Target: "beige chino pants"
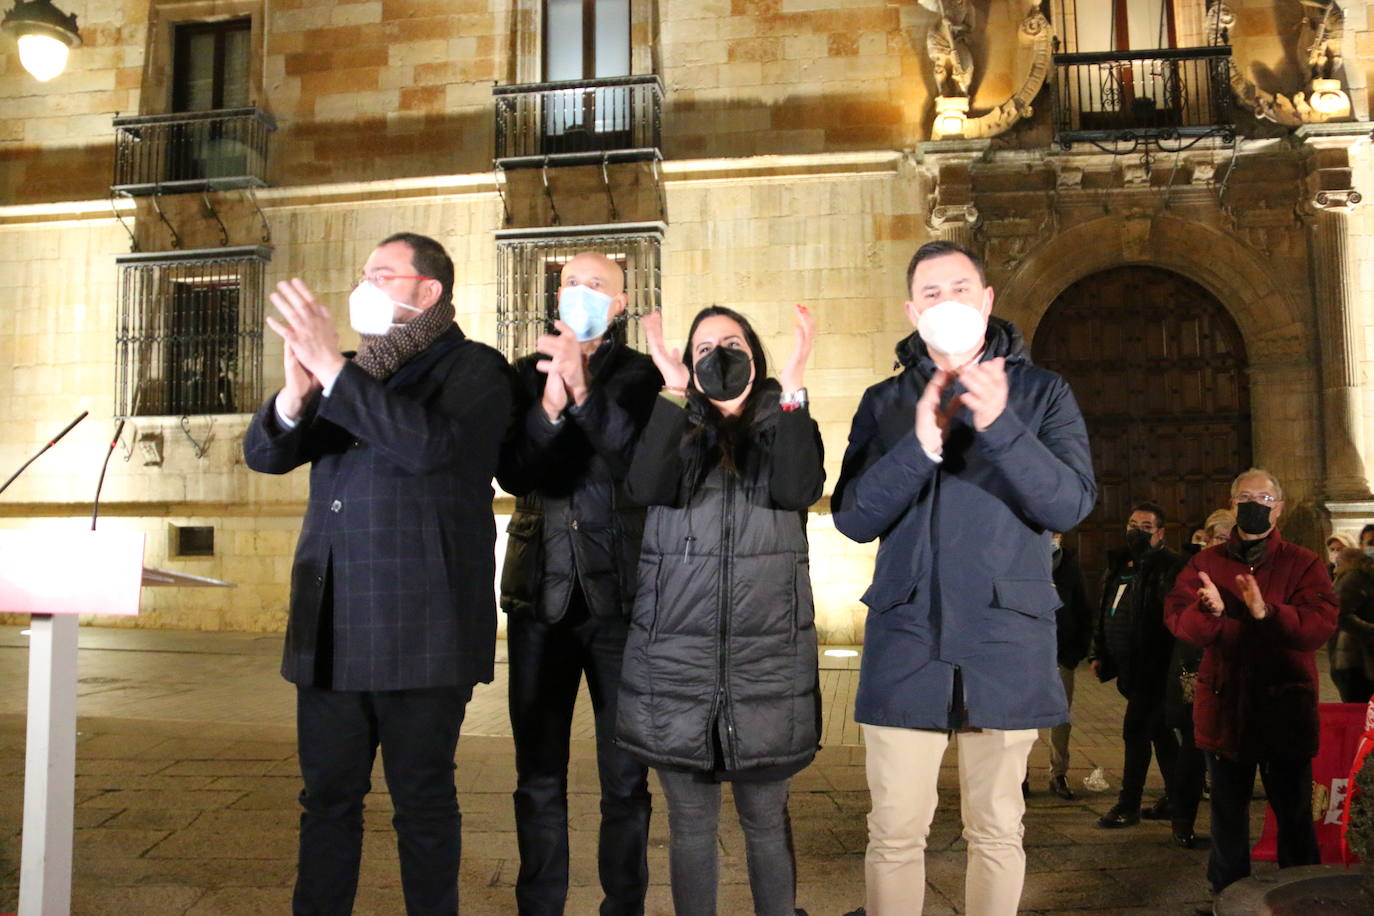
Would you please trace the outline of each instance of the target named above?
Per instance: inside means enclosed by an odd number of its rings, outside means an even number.
[[[925,889],[925,846],[937,804],[937,782],[941,761],[950,737],[948,732],[864,725],[867,774],[873,808],[868,817],[869,840],[865,859],[866,909],[868,916],[914,916],[922,911]],[[985,730],[956,733],[963,833],[968,848],[964,911],[972,916],[1015,916],[1024,884],[1025,856],[1022,846],[1024,801],[1021,790],[1028,754],[1038,734],[1034,729],[1005,731]]]

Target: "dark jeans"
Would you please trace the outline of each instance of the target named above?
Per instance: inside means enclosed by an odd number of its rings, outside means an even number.
[[[1151,759],[1152,746],[1165,786],[1165,795],[1171,795],[1175,763],[1178,746],[1173,731],[1166,723],[1163,691],[1158,693],[1142,691],[1128,698],[1122,726],[1124,753],[1122,784],[1118,801],[1126,808],[1139,809]]]
[[[1251,874],[1250,852],[1249,807],[1253,794],[1255,773],[1258,768],[1277,827],[1277,851],[1279,868],[1320,863],[1320,855],[1312,818],[1312,774],[1310,758],[1261,761],[1232,761],[1209,752],[1205,754],[1211,778],[1211,820],[1212,844],[1207,873],[1212,889],[1217,892]]]
[[[669,809],[670,851],[670,879],[676,916],[716,916],[718,873],[717,833],[721,802],[721,785],[706,776],[665,769],[656,769]],[[793,916],[795,897],[795,864],[787,805],[789,778],[772,782],[732,782],[733,796],[746,843],[747,866],[756,916]]]
[[[379,692],[338,691],[297,686],[298,748],[302,780],[298,875],[293,898],[293,912],[299,916],[343,916],[352,912],[362,851],[364,798],[371,788],[370,778],[376,751],[381,746],[385,778],[392,798],[406,911],[413,916],[454,916],[458,910],[458,872],[461,822],[454,781],[456,745],[472,687],[452,687]]]
[[[521,914],[563,914],[569,875],[567,779],[571,725],[580,681],[585,671],[595,718],[597,760],[601,795],[598,864],[604,898],[599,911],[605,916],[642,914],[648,881],[647,840],[651,806],[645,766],[614,745],[617,699],[627,624],[619,618],[589,617],[579,589],[575,588],[569,612],[559,623],[548,624],[513,614],[508,620],[509,704],[516,754],[517,782],[514,803],[520,866],[515,890]]]

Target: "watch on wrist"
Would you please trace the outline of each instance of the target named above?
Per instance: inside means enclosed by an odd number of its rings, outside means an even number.
[[[809,403],[807,388],[803,387],[791,392],[784,392],[781,397],[780,402],[781,408],[785,411],[794,411],[807,407]]]

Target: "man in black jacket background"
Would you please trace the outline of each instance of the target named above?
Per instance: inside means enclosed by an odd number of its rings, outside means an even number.
[[[458,910],[460,819],[454,781],[456,743],[474,683],[492,680],[496,617],[493,589],[495,532],[491,483],[513,403],[510,367],[497,351],[466,338],[454,323],[452,262],[440,244],[425,236],[403,233],[385,239],[369,256],[350,300],[350,321],[363,337],[358,353],[350,360],[340,353],[332,314],[300,279],[280,283],[271,297],[282,317],[267,323],[284,341],[284,386],[257,411],[244,439],[245,460],[253,470],[277,474],[311,464],[309,501],[295,556],[282,674],[297,687],[298,748],[303,782],[298,871],[292,912],[343,916],[352,912],[362,851],[363,807],[379,745],[392,802],[406,909],[411,916],[454,916]]]
[[[585,673],[594,710],[602,809],[598,854],[604,915],[642,913],[648,878],[646,850],[650,807],[646,767],[614,744],[616,704],[629,617],[634,602],[644,510],[630,504],[623,486],[635,445],[663,382],[649,357],[627,347],[611,324],[627,308],[623,270],[599,252],[583,252],[570,259],[561,270],[559,322],[537,342],[537,352],[517,361],[520,397],[498,477],[503,487],[517,497],[501,580],[501,605],[508,615],[509,701],[518,772],[514,804],[521,863],[515,890],[520,914],[562,914],[568,887],[567,775],[571,724],[580,682]]]
[[[1154,819],[1169,818],[1168,795],[1172,783],[1178,744],[1165,719],[1165,695],[1174,638],[1164,625],[1163,603],[1185,561],[1164,546],[1166,517],[1158,503],[1143,501],[1133,505],[1126,527],[1126,549],[1109,551],[1096,632],[1092,666],[1100,681],[1116,678],[1118,690],[1127,700],[1122,729],[1125,753],[1119,801],[1097,821],[1099,827],[1110,829],[1133,826],[1143,817]],[[1141,802],[1151,757],[1151,745],[1165,784],[1165,796],[1142,816]]]

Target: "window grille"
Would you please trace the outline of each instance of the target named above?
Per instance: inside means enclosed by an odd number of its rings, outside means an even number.
[[[120,274],[115,413],[118,417],[240,413],[255,410],[262,397],[262,334],[265,294],[265,267],[272,249],[260,246],[169,253],[134,254],[117,257]]]
[[[551,233],[547,228],[497,231],[498,285],[497,319],[498,341],[503,352],[510,360],[534,351],[537,338],[549,330],[558,313],[558,290],[562,266],[575,255],[586,250],[602,253],[621,265],[626,275],[627,307],[623,317],[611,330],[632,346],[643,349],[637,318],[661,307],[661,246],[665,226],[661,223],[622,224],[571,228]]]

